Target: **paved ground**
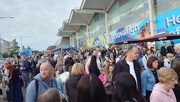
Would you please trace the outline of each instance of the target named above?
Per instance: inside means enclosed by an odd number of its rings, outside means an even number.
[[[7,97],[6,96],[5,93],[6,93],[4,89],[3,92],[3,96]],[[6,102],[8,101],[4,101],[4,100],[0,98],[0,102]]]

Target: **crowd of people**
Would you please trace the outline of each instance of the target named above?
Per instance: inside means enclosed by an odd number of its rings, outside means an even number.
[[[8,102],[12,101],[13,102],[59,102],[180,102],[180,79],[178,78],[180,75],[180,43],[178,44],[171,43],[171,45],[166,48],[166,44],[164,41],[162,47],[156,51],[154,47],[149,48],[141,46],[136,46],[132,45],[126,50],[119,48],[102,48],[104,49],[94,48],[86,50],[69,50],[61,52],[55,52],[32,55],[32,56],[25,55],[21,56],[17,56],[15,60],[12,63],[8,57],[4,63],[1,70],[1,83],[6,84],[0,87],[6,89],[6,94]],[[2,90],[0,89],[1,98],[3,98],[2,94]],[[22,91],[25,91],[25,95],[23,96]]]

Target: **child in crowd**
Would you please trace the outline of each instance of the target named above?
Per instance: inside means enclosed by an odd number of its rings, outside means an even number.
[[[108,102],[111,102],[112,94],[113,94],[112,79],[112,72],[114,68],[114,66],[113,62],[109,62],[105,67],[104,66],[103,73],[99,75],[99,78],[103,84],[105,88],[107,96],[108,96]]]

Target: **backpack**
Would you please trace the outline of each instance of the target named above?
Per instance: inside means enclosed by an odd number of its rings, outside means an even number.
[[[36,95],[38,93],[39,85],[39,83],[37,79],[35,78],[34,77],[35,83],[35,87]],[[66,98],[62,97],[62,102],[68,102],[68,100]],[[56,79],[55,82],[56,86],[58,86],[57,83]]]
[[[36,95],[38,93],[39,85],[39,83],[37,79],[35,78],[34,77],[35,83],[35,87]],[[55,85],[58,86],[57,83],[56,79],[55,81]]]

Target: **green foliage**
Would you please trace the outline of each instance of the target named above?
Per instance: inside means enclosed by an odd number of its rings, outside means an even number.
[[[24,44],[22,47],[23,51],[25,48]]]
[[[38,50],[34,50],[33,53],[34,54],[38,54],[40,52]]]
[[[27,48],[27,49],[31,49],[29,45]]]
[[[12,43],[12,47],[10,49],[10,53],[9,57],[13,57],[14,56],[19,55],[20,49],[19,51],[20,47],[19,48],[18,43],[15,38],[14,40],[13,38]]]
[[[3,53],[2,54],[3,59],[4,58],[8,58],[9,56],[7,52]]]

